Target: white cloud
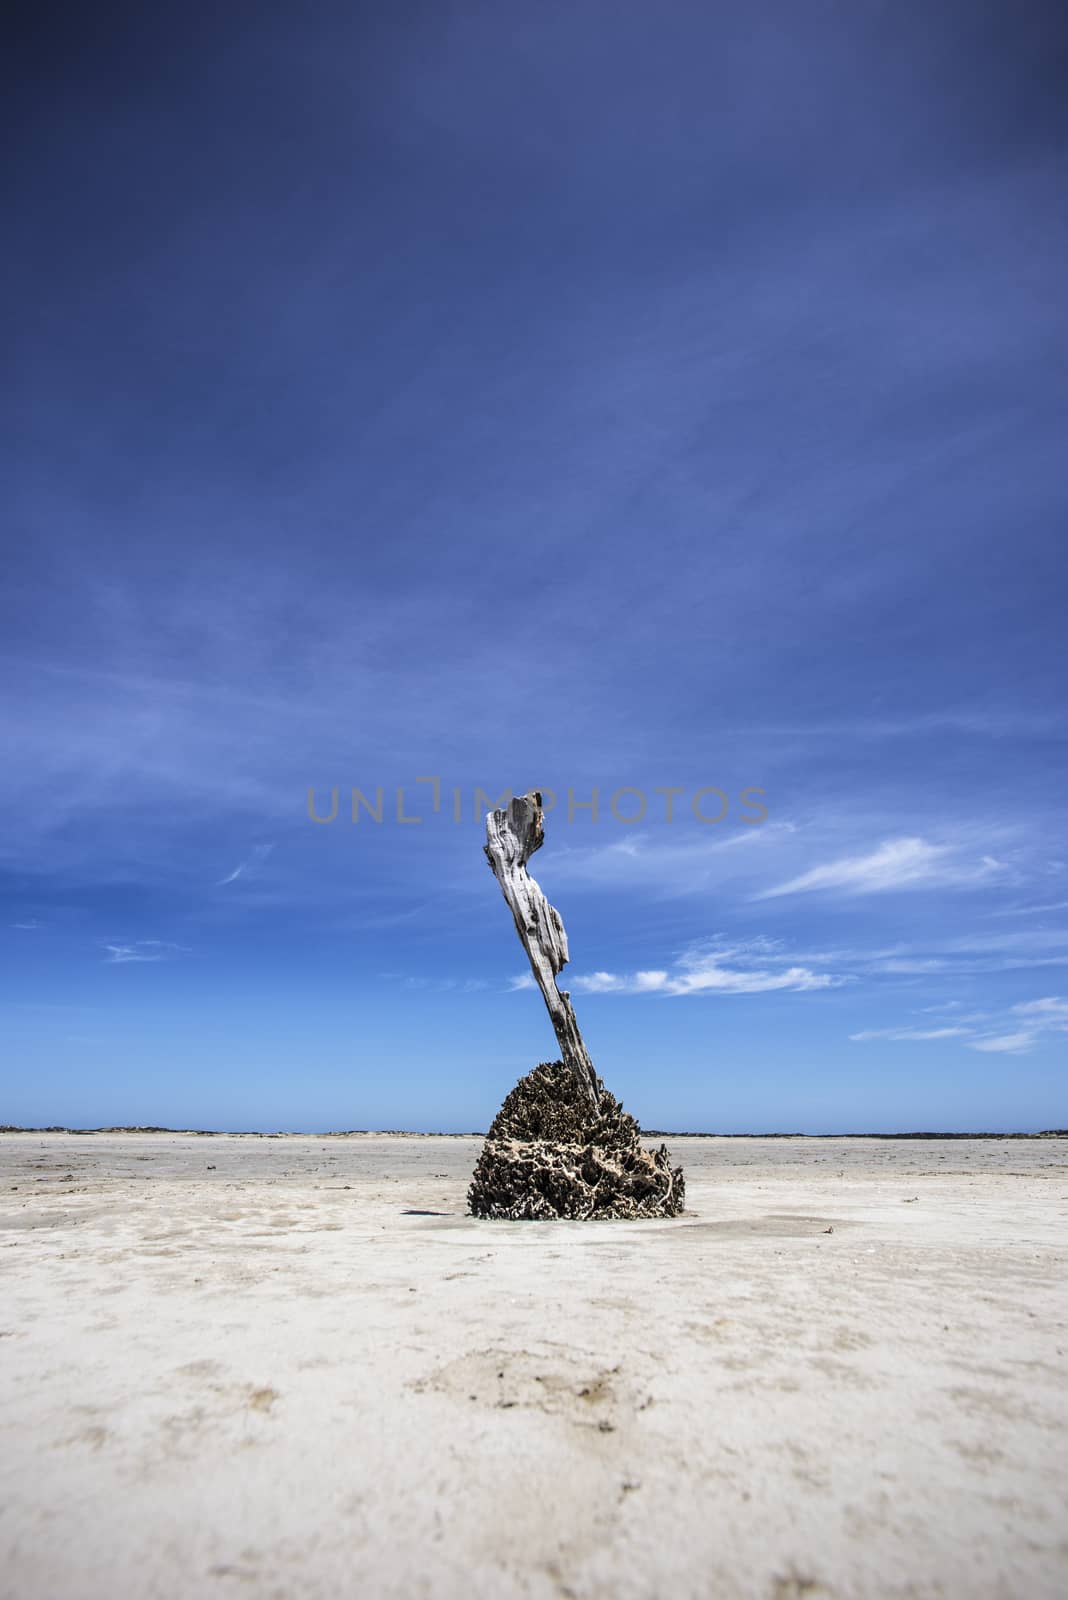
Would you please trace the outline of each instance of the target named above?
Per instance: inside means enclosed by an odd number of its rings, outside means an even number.
[[[775,941],[758,939],[730,947],[716,941],[693,947],[680,955],[672,970],[644,969],[624,976],[601,971],[573,978],[570,987],[581,993],[654,993],[674,996],[700,994],[747,994],[786,990],[798,992],[833,987],[847,980],[829,973],[820,973],[790,960]]]
[[[1017,1033],[998,1036],[989,1036],[969,1041],[969,1048],[982,1052],[1023,1054],[1027,1052],[1036,1042],[1036,1034],[1029,1032],[1017,1032]]]
[[[534,989],[536,986],[533,976],[529,972],[512,977],[509,981],[509,992],[514,992]]]
[[[11,926],[15,929],[23,931],[33,931],[39,929],[44,925],[35,919],[30,919],[29,921],[17,922]]]
[[[679,992],[672,988],[673,981],[664,970],[646,970],[623,976],[601,971],[586,975],[578,975],[570,980],[570,986],[579,992],[590,993],[631,992]]]
[[[663,988],[668,980],[668,974],[661,970],[650,970],[646,971],[639,971],[634,975],[636,986],[639,991],[653,991]]]
[[[106,944],[104,947],[108,954],[105,959],[107,964],[121,964],[139,962],[157,962],[170,959],[177,955],[189,953],[188,948],[173,943],[157,940],[139,940],[126,944]]]
[[[855,895],[938,885],[967,885],[981,882],[1000,872],[1003,864],[986,854],[975,864],[966,864],[958,860],[952,846],[932,844],[916,836],[886,840],[870,854],[842,858],[823,864],[756,895],[753,899],[762,900],[797,893],[836,889]]]
[[[646,968],[627,973],[600,970],[561,978],[561,987],[582,994],[649,994],[667,996],[703,994],[747,994],[780,991],[799,992],[831,988],[851,980],[847,977],[813,969],[826,958],[814,956],[799,958],[786,952],[779,941],[757,936],[746,941],[729,942],[717,937],[692,945],[675,959],[670,968]],[[529,973],[510,979],[510,991],[527,990],[536,987]]]
[[[1012,1007],[1013,1013],[1034,1019],[1037,1025],[1068,1028],[1068,1000],[1055,997],[1047,997],[1038,1000],[1016,1004]]]
[[[627,980],[612,973],[600,971],[586,976],[579,975],[570,980],[571,987],[579,992],[590,993],[624,992],[629,986]]]

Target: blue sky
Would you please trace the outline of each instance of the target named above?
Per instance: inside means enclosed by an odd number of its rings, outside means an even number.
[[[579,4],[111,9],[25,35],[8,109],[19,154],[8,179],[9,382],[6,399],[0,899],[5,1082],[0,1122],[235,1127],[484,1127],[515,1078],[555,1052],[553,1036],[482,851],[474,792],[550,787],[559,797],[535,872],[566,922],[573,959],[564,976],[599,1071],[647,1125],[720,1131],[1063,1127],[1068,1037],[1065,629],[1065,27],[1052,6]],[[351,788],[384,791],[383,822],[348,820]],[[608,798],[625,786],[648,796],[641,823],[616,822]],[[728,796],[722,822],[697,821],[692,797],[714,787]],[[309,821],[308,786],[323,810],[339,786],[337,822]],[[766,820],[746,822],[743,789],[763,789]],[[598,787],[602,815],[566,810]]]

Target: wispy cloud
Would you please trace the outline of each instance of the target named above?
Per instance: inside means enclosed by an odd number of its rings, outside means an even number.
[[[848,980],[841,975],[817,971],[791,960],[776,941],[758,938],[744,943],[731,945],[714,940],[690,947],[673,962],[670,969],[642,969],[626,975],[603,971],[573,977],[569,986],[579,992],[593,994],[650,994],[673,995],[766,993],[779,990],[799,992],[831,988]]]
[[[841,858],[820,865],[754,896],[755,901],[806,892],[836,890],[852,895],[860,895],[933,886],[971,886],[987,881],[1004,870],[1004,864],[990,855],[982,855],[978,861],[962,861],[954,847],[931,843],[919,837],[904,837],[885,841],[869,854]]]
[[[38,930],[44,925],[36,919],[29,919],[31,920],[17,922],[11,925],[14,929],[24,931],[33,931]]]
[[[895,1041],[907,1041],[926,1042],[961,1036],[967,1033],[967,1029],[955,1026],[933,1029],[895,1028],[862,1031],[849,1036],[852,1042],[860,1042],[878,1039],[885,1039]]]
[[[1042,1037],[1051,1033],[1068,1033],[1068,1000],[1058,997],[1046,997],[1014,1005],[1005,1012],[980,1012],[961,1014],[959,1001],[948,1002],[942,1009],[953,1019],[946,1026],[934,1028],[903,1027],[867,1030],[849,1035],[851,1042],[866,1042],[874,1040],[901,1041],[933,1041],[956,1038],[968,1048],[984,1053],[1026,1054],[1040,1042]],[[924,1007],[925,1012],[938,1011],[939,1007]]]
[[[977,1051],[988,1053],[1002,1053],[1023,1054],[1028,1052],[1038,1040],[1036,1034],[1027,1030],[1006,1035],[988,1036],[969,1041],[969,1047]]]
[[[761,934],[741,941],[718,936],[694,942],[668,963],[625,972],[601,969],[562,978],[561,986],[585,994],[734,994],[821,990],[852,983],[941,977],[952,978],[1068,965],[1068,931],[1007,933],[1001,940],[976,935],[937,941],[925,947],[902,944],[881,948],[789,948],[783,941]],[[1007,1029],[998,1015],[959,1011],[960,1001],[921,1008],[932,1019],[922,1024],[866,1030],[851,1036],[854,1042],[880,1038],[918,1041],[985,1034]],[[1050,1027],[1058,1020],[1053,1008],[1061,1002],[1050,1000],[1034,1003]],[[530,990],[535,984],[529,973],[510,978],[509,990]]]
[[[1037,930],[1003,935],[1001,939],[983,936],[966,936],[913,946],[906,943],[880,948],[790,948],[781,941],[761,934],[742,941],[718,936],[694,942],[669,962],[628,972],[598,969],[561,979],[562,986],[584,994],[736,994],[827,989],[851,982],[960,977],[1068,966],[1068,930]],[[924,1012],[940,1014],[918,1028],[911,1025],[864,1031],[853,1039],[914,1039],[948,1037],[945,1027],[963,1025],[961,1033],[996,1032],[999,1018],[975,1013],[940,1016],[959,1002],[924,1008]],[[529,973],[511,978],[508,988],[513,991],[535,987]],[[1054,1018],[1050,1011],[1045,1019],[1052,1027]],[[986,1023],[985,1030],[976,1030],[976,1023]]]
[[[1049,914],[1068,910],[1068,899],[1043,904],[997,908],[989,914],[995,916],[1025,915],[1034,916]]]
[[[1068,716],[1060,710],[1027,711],[1014,706],[1000,710],[984,707],[976,709],[964,708],[925,713],[909,717],[872,717],[846,718],[809,722],[747,724],[745,731],[766,737],[799,736],[805,739],[819,738],[878,741],[890,738],[914,739],[958,733],[988,739],[1061,738],[1068,723]]]
[[[1068,966],[1068,929],[1052,928],[1009,932],[998,935],[967,935],[934,941],[925,946],[900,946],[895,950],[873,954],[866,968],[875,975],[912,975],[996,973]]]
[[[399,980],[405,989],[436,992],[476,993],[486,991],[490,986],[488,981],[480,978],[462,978],[448,977],[434,978],[422,975],[404,975],[396,973],[385,973],[380,976]]]
[[[554,851],[551,868],[553,883],[575,883],[603,889],[644,891],[659,897],[688,896],[705,891],[712,883],[721,884],[749,876],[768,854],[790,844],[798,829],[790,821],[770,821],[754,826],[738,826],[733,831],[718,833],[713,829],[696,833],[681,827],[671,832],[636,831],[602,844],[566,847]]]
[[[1048,997],[1015,1005],[1012,1009],[1018,1015],[1034,1018],[1046,1026],[1062,1027],[1068,1032],[1068,1000],[1057,997]]]
[[[118,964],[166,961],[179,955],[189,953],[188,948],[171,942],[156,940],[138,940],[130,943],[120,944],[107,944],[103,947],[108,952],[105,958],[106,964]]]
[[[228,874],[218,881],[218,886],[226,886],[240,878],[253,876],[260,866],[275,848],[274,843],[264,843],[254,846],[251,854],[241,862]]]

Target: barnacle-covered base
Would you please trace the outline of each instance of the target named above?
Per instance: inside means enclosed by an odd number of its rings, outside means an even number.
[[[682,1167],[673,1168],[665,1145],[654,1150],[643,1147],[638,1123],[600,1083],[599,1109],[594,1113],[563,1061],[540,1064],[509,1092],[489,1131],[469,1186],[469,1211],[477,1217],[514,1220],[667,1218],[680,1214],[686,1202]]]

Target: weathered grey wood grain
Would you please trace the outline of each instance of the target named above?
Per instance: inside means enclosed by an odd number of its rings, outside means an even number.
[[[516,928],[547,1007],[565,1064],[572,1070],[581,1091],[595,1109],[598,1104],[597,1076],[578,1027],[568,993],[557,988],[556,976],[570,959],[566,935],[560,916],[525,868],[530,857],[544,842],[544,820],[540,794],[535,791],[512,799],[507,808],[487,812],[486,856],[514,917]]]

